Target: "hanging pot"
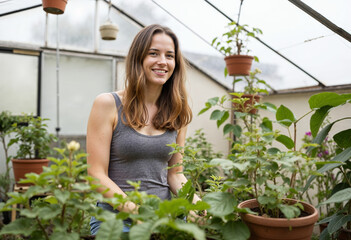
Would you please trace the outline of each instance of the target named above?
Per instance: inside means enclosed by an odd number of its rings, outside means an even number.
[[[253,107],[255,104],[261,101],[262,96],[261,95],[253,94],[244,94],[240,97],[243,98],[248,98],[247,102],[246,100],[243,107],[240,105],[236,103],[233,103],[233,108],[234,106],[235,111],[242,112],[247,112],[244,110],[250,109],[252,110],[248,111],[248,113],[252,114],[256,114],[258,111],[258,109]],[[233,98],[238,98],[237,96],[233,96]]]
[[[59,15],[64,13],[67,2],[67,0],[42,0],[43,10],[48,13]]]
[[[286,199],[292,204],[298,202],[302,204],[305,212],[306,212],[310,215],[291,219],[279,218],[272,218],[241,213],[240,215],[242,219],[248,226],[250,230],[251,235],[250,240],[310,240],[313,232],[314,225],[318,219],[318,213],[317,209],[310,204],[303,202],[291,199]],[[258,207],[258,203],[256,199],[252,199],[243,202],[238,205],[238,208],[248,208],[252,209]]]
[[[253,56],[243,55],[231,55],[224,58],[228,72],[229,75],[232,76],[248,76],[250,73],[252,62],[254,58]]]
[[[118,29],[117,25],[114,24],[110,21],[108,21],[106,22],[100,26],[99,31],[100,29],[101,36],[103,40],[115,40],[117,35]]]

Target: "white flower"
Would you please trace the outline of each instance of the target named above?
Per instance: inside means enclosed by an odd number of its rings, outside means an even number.
[[[71,141],[71,142],[67,144],[67,147],[69,151],[76,151],[80,148],[80,144],[79,143],[75,141]]]

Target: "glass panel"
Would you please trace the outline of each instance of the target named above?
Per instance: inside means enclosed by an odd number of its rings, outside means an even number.
[[[112,91],[112,60],[106,59],[93,58],[62,55],[60,56],[59,89],[60,87],[59,99],[59,104],[60,108],[59,117],[59,124],[61,128],[60,134],[69,134],[86,135],[87,122],[93,101],[98,94]],[[48,125],[51,132],[55,132],[57,124],[56,72],[56,57],[54,54],[44,53],[44,64],[41,99],[42,116],[51,119]]]
[[[45,14],[41,7],[37,7],[37,8],[16,13],[0,17],[0,41],[7,41],[25,43],[44,45],[45,19]]]
[[[6,110],[15,115],[20,115],[24,113],[37,115],[38,78],[38,57],[36,56],[19,55],[15,54],[0,53],[0,70],[1,74],[0,83],[0,112]]]
[[[48,30],[48,44],[50,47],[57,48],[57,18],[59,22],[59,44],[60,48],[80,50],[87,51],[93,51],[94,47],[93,45],[94,35],[94,23],[95,5],[95,1],[77,0],[69,0],[66,7],[64,15],[58,15],[48,14],[49,18],[48,21],[49,25]]]
[[[30,7],[42,3],[41,0],[32,0],[28,1],[18,0],[3,0],[1,1],[0,2],[0,14],[8,13],[13,11],[17,11],[17,10]]]

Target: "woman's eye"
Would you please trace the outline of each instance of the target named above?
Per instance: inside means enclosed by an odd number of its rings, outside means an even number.
[[[149,55],[154,56],[158,55],[157,54],[156,52],[149,52]]]
[[[170,55],[172,54],[168,55],[167,54],[167,58],[174,58],[174,55]]]

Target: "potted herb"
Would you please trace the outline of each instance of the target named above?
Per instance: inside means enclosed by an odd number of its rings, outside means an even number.
[[[340,125],[342,129],[335,133],[332,138],[336,143],[339,149],[336,151],[336,155],[322,167],[318,169],[317,173],[310,177],[305,187],[306,192],[310,185],[319,175],[328,173],[335,174],[336,184],[332,190],[330,195],[327,200],[319,203],[319,205],[324,206],[328,204],[334,204],[335,208],[332,215],[321,220],[318,224],[328,223],[327,227],[321,234],[320,239],[351,239],[351,150],[351,130],[348,124],[339,124],[350,122],[351,116],[347,115],[328,124],[320,130],[320,128],[328,115],[336,108],[351,103],[351,94],[340,94],[329,92],[312,95],[309,100],[310,108],[315,111],[310,121],[311,129],[311,133],[314,138],[313,143],[321,145],[330,133],[334,125]],[[314,156],[318,153],[318,148],[312,146],[307,152]]]
[[[21,178],[24,178],[26,173],[33,172],[40,174],[43,166],[48,166],[49,161],[47,158],[51,151],[51,145],[56,139],[53,134],[50,134],[45,123],[48,119],[43,119],[40,117],[28,116],[24,116],[20,118],[20,122],[14,124],[15,129],[14,132],[15,136],[10,140],[10,145],[14,144],[18,144],[18,150],[16,155],[12,160],[12,164],[15,178],[16,182],[19,182]]]
[[[261,30],[257,28],[251,28],[247,25],[240,25],[233,21],[227,25],[228,31],[222,34],[221,38],[217,37],[212,40],[212,45],[222,53],[225,55],[226,66],[225,71],[225,76],[230,75],[230,76],[249,75],[253,59],[258,62],[258,57],[248,56],[249,50],[247,44],[249,38],[256,38],[258,34],[262,34]]]

